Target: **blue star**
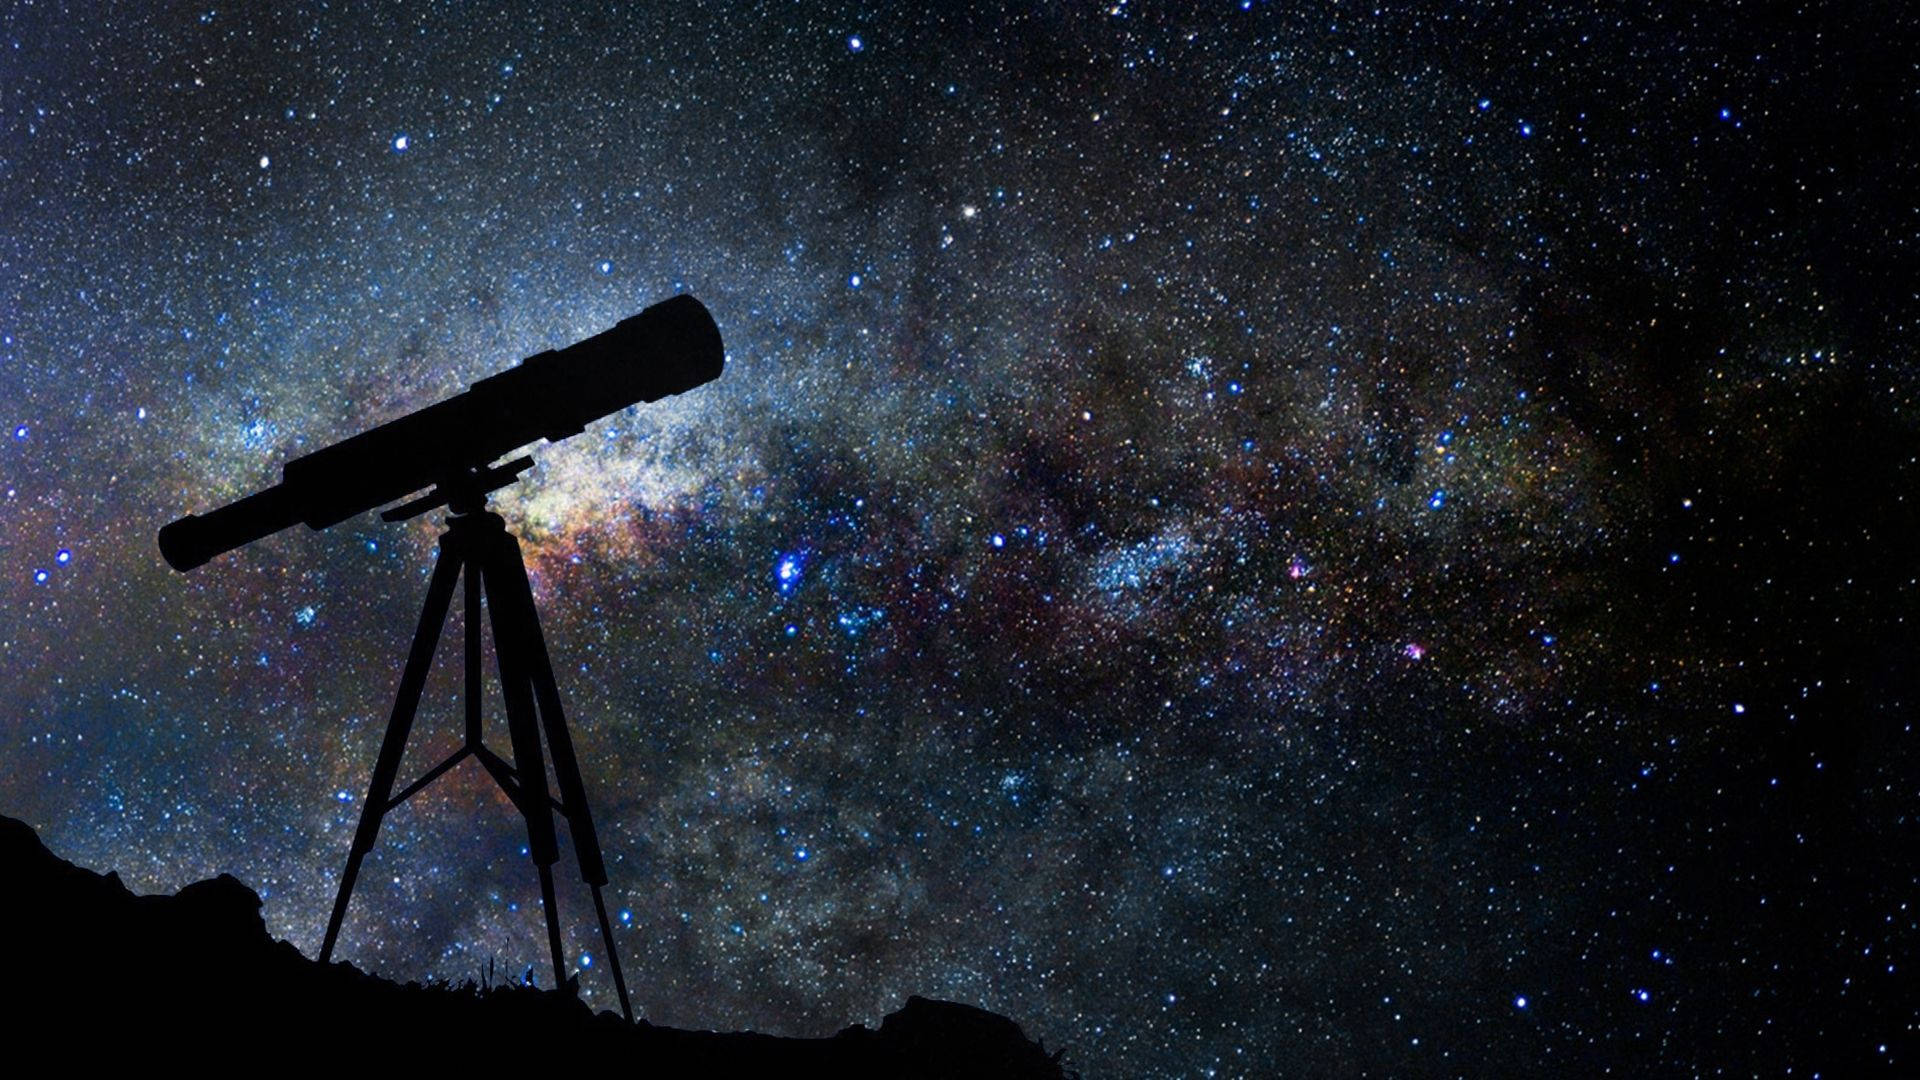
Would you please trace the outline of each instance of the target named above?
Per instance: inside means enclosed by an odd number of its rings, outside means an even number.
[[[792,591],[799,583],[804,570],[805,556],[802,551],[789,554],[781,555],[776,561],[774,573],[778,589],[784,594]]]

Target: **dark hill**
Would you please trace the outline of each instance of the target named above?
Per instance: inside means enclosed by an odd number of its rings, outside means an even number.
[[[1004,1017],[969,1006],[914,997],[875,1030],[856,1025],[823,1040],[685,1031],[593,1013],[570,993],[516,986],[490,988],[400,985],[340,963],[322,966],[266,934],[258,895],[230,875],[186,886],[173,896],[134,896],[114,874],[99,875],[55,857],[25,823],[0,816],[0,1045],[40,1066],[137,1063],[170,1075],[182,1068],[259,1075],[387,1071],[402,1063],[436,1063],[435,1073],[522,1074],[527,1067],[653,1077],[802,1076],[957,1078],[1063,1077],[1057,1061]]]

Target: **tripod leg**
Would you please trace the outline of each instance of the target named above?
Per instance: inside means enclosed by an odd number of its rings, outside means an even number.
[[[372,849],[382,819],[388,807],[395,778],[461,568],[462,558],[457,541],[444,537],[399,688],[322,945],[320,962],[329,962],[363,858]]]
[[[482,695],[482,601],[481,574],[468,572],[465,579],[463,614],[464,628],[466,746],[475,748],[481,744]]]
[[[625,1018],[632,1021],[632,1010],[601,892],[608,880],[603,857],[589,808],[582,775],[566,723],[550,658],[538,620],[538,614],[518,542],[509,534],[503,545],[502,574],[511,580],[496,584],[500,592],[512,595],[495,597],[497,603],[508,603],[517,608],[516,621],[523,629],[523,639],[519,644],[527,663],[558,785],[583,878],[592,890],[607,955]]]
[[[516,541],[509,535],[507,542],[512,548],[512,561],[503,570],[512,580],[502,583],[502,589],[512,593],[499,599],[516,607],[516,621],[522,628],[522,639],[517,643],[528,660],[528,673],[539,707],[540,719],[553,760],[556,781],[574,837],[583,876],[588,884],[603,885],[608,881],[604,861],[589,815],[583,781],[565,719],[550,658],[545,645],[525,568]]]
[[[519,808],[527,822],[530,854],[539,869],[547,924],[558,988],[565,985],[565,961],[560,945],[557,905],[553,894],[551,868],[558,858],[558,847],[532,690],[532,676],[523,627],[524,610],[515,600],[515,568],[518,563],[518,546],[502,527],[494,529],[476,542],[484,545],[481,564],[507,716],[519,796]]]

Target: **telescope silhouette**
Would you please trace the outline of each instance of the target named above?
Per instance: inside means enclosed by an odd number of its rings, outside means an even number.
[[[539,353],[447,400],[284,464],[281,483],[203,515],[188,515],[161,528],[158,543],[167,561],[181,572],[300,521],[317,530],[430,486],[430,493],[383,512],[383,520],[398,521],[444,505],[450,510],[424,603],[321,946],[321,963],[329,963],[364,859],[373,850],[384,815],[469,758],[488,772],[527,822],[529,854],[538,871],[555,987],[569,985],[552,875],[559,853],[555,816],[566,820],[583,880],[590,887],[607,959],[624,1016],[633,1015],[602,890],[609,880],[519,543],[485,501],[532,464],[531,457],[492,465],[504,453],[543,437],[558,442],[617,410],[690,390],[721,375],[724,353],[717,325],[702,303],[684,294],[648,308],[612,329],[563,349]],[[455,591],[463,581],[464,741],[457,751],[396,793],[398,771]],[[483,740],[483,636],[491,631],[512,757],[501,756]]]
[[[170,566],[186,572],[218,556],[300,522],[318,530],[420,490],[483,468],[508,451],[542,438],[555,442],[580,432],[588,423],[632,405],[686,392],[721,375],[724,352],[717,326],[702,303],[683,294],[650,307],[609,330],[565,348],[535,354],[510,369],[475,383],[466,392],[284,464],[281,483],[204,514],[189,514],[159,530],[159,547]],[[411,509],[416,513],[433,508],[441,499]]]

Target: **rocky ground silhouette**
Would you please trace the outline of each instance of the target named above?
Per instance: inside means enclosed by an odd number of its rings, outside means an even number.
[[[528,1068],[608,1070],[651,1077],[814,1076],[1013,1080],[1070,1076],[1060,1061],[1004,1017],[971,1006],[912,997],[876,1029],[856,1025],[821,1039],[671,1029],[594,1013],[571,993],[516,984],[490,986],[397,984],[343,963],[321,965],[267,934],[256,893],[229,874],[188,885],[172,896],[135,896],[112,873],[101,875],[54,856],[26,823],[0,816],[0,1033],[7,1057],[31,1065],[110,1065],[152,1070],[263,1074],[368,1073],[401,1065],[512,1075]]]

